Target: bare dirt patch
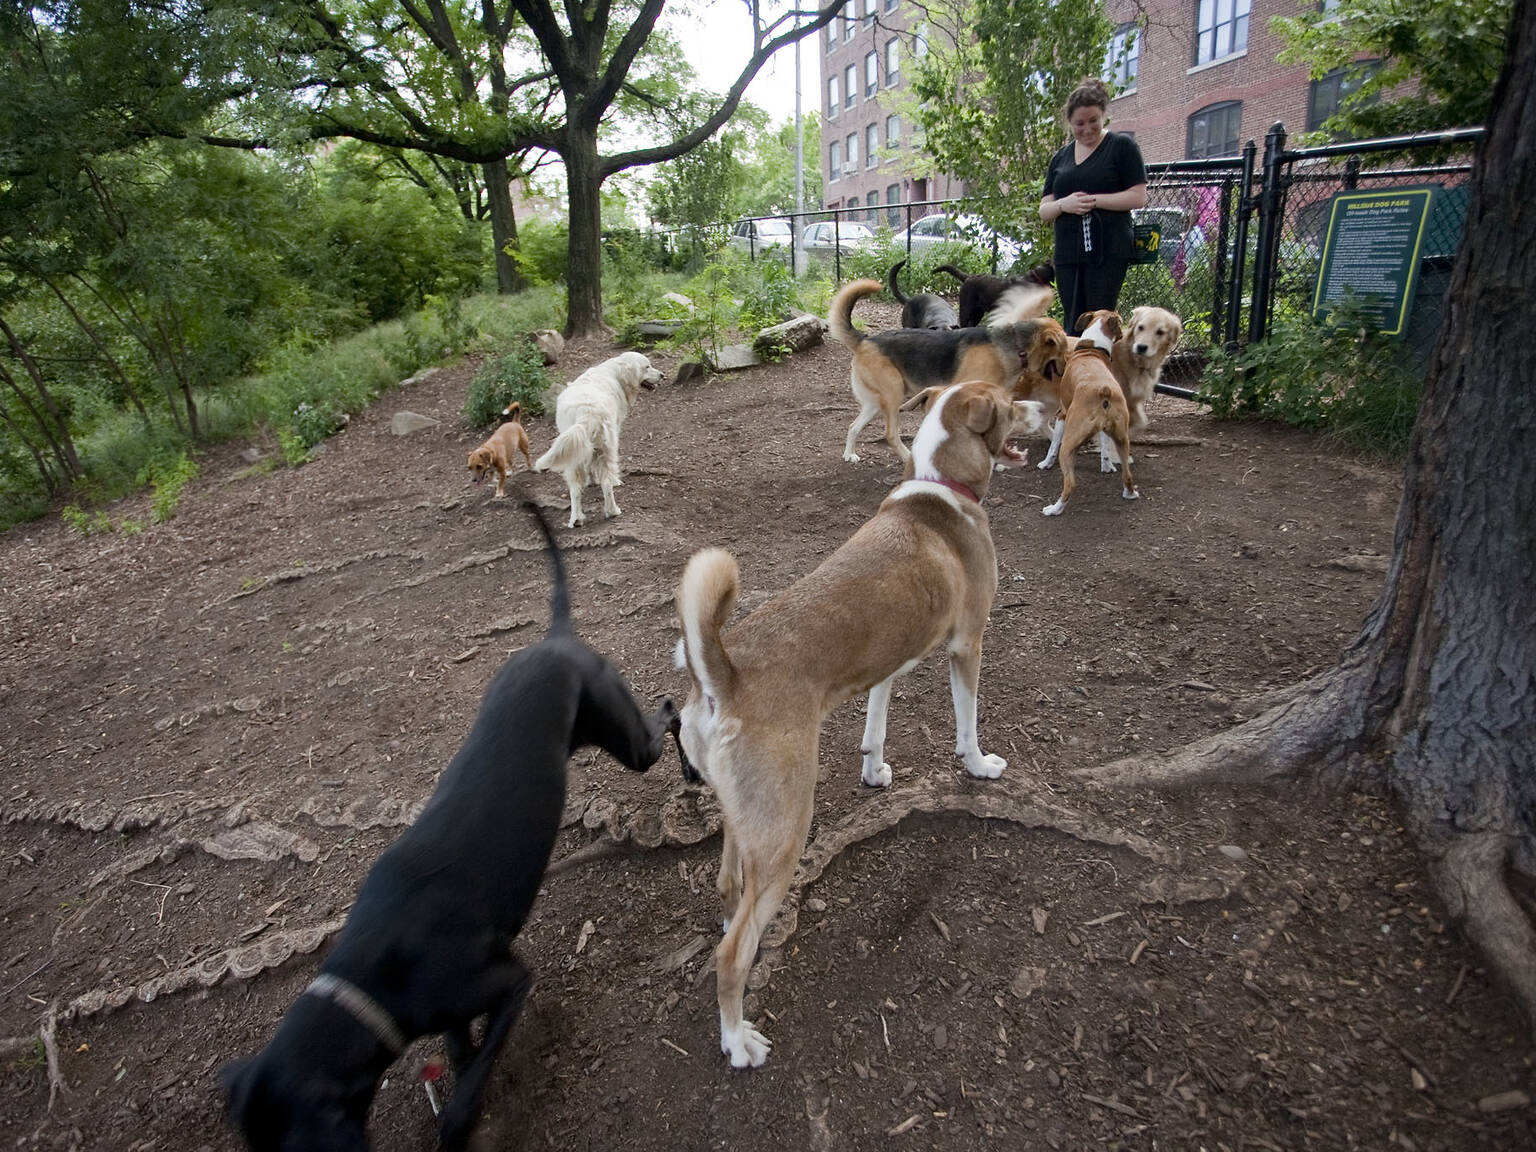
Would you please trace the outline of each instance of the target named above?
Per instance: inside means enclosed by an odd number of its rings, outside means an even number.
[[[552,874],[521,944],[537,983],[493,1081],[481,1134],[487,1148],[836,1148],[1523,1149],[1536,1137],[1532,1107],[1485,1110],[1500,1093],[1536,1094],[1528,1032],[1434,905],[1403,830],[1380,799],[1292,788],[1159,793],[1085,789],[1068,772],[1136,751],[1172,747],[1251,715],[1254,697],[1332,665],[1374,600],[1390,550],[1399,475],[1282,428],[1214,423],[1192,405],[1161,397],[1138,455],[1139,503],[1089,465],[1067,515],[1044,519],[1059,473],[999,476],[988,502],[1002,579],[986,640],[980,722],[983,745],[1011,761],[1002,781],[970,781],[955,760],[946,669],[935,657],[904,678],[891,710],[892,789],[873,793],[857,780],[862,700],[841,706],[825,724],[818,815],[801,887],[755,973],[748,1009],[776,1044],[763,1070],[733,1074],[719,1054],[711,953],[718,931],[712,803],[682,784],[673,752],[643,777],[587,752],[573,762],[561,856],[616,837],[620,847]],[[51,521],[0,537],[3,858],[0,862],[0,1037],[0,1132],[17,1148],[229,1149],[214,1070],[259,1046],[314,971],[366,868],[415,811],[465,734],[491,670],[545,627],[548,571],[527,515],[469,482],[464,456],[481,438],[460,421],[467,363],[386,396],[301,469],[252,470],[234,445],[208,454],[175,519],[134,535],[80,537]],[[708,544],[737,553],[747,610],[815,565],[869,516],[900,473],[871,428],[859,466],[839,458],[852,406],[845,350],[831,345],[779,365],[642,395],[624,432],[623,516],[563,532],[580,632],[623,669],[643,699],[685,689],[672,665],[672,588],[688,554]],[[372,1129],[378,1149],[431,1147],[431,1111],[415,1073],[437,1047],[418,1042],[381,1089]],[[564,484],[551,475],[521,481],[564,524]],[[441,424],[403,439],[389,433],[390,415],[406,407]],[[567,349],[566,378],[618,349],[590,342]],[[35,1038],[52,1014],[58,1081],[50,1107],[49,1055]],[[548,418],[529,425],[535,453],[552,437]],[[112,515],[149,519],[135,501]]]

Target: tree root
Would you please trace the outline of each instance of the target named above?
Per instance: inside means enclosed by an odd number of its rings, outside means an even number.
[[[52,1111],[57,1096],[65,1090],[65,1083],[61,1073],[59,1055],[56,1037],[58,1017],[56,1007],[51,1004],[39,1029],[39,1036],[45,1055],[49,1088],[48,1110]]]
[[[1348,742],[1363,730],[1360,702],[1349,693],[1352,678],[1346,669],[1338,669],[1261,698],[1270,706],[1257,717],[1168,753],[1148,753],[1072,772],[1078,779],[1113,787],[1180,787],[1215,781],[1249,785],[1282,779],[1294,779],[1321,764],[1339,774],[1346,771],[1354,750]]]
[[[302,565],[265,576],[227,596],[207,602],[198,609],[199,614],[242,598],[257,594],[279,585],[293,582],[308,576],[337,571],[354,564],[380,559],[400,558],[423,559],[424,553],[396,550],[373,550],[366,552],[312,565]]]
[[[1497,833],[1466,833],[1454,835],[1441,856],[1429,862],[1430,880],[1453,920],[1461,922],[1470,941],[1486,955],[1492,969],[1522,1003],[1536,1040],[1536,929],[1512,893],[1505,877],[1511,838]]]

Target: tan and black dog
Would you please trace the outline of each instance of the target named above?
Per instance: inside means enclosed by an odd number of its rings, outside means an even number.
[[[1122,333],[1122,321],[1114,311],[1096,311],[1082,315],[1077,323],[1082,335],[1068,360],[1061,388],[1061,399],[1050,451],[1038,467],[1047,468],[1059,457],[1063,486],[1058,500],[1042,509],[1044,516],[1061,515],[1075,488],[1075,452],[1095,432],[1099,433],[1101,472],[1115,471],[1110,450],[1118,451],[1119,463],[1124,468],[1122,498],[1129,500],[1140,498],[1132,474],[1129,435],[1130,418],[1125,395],[1111,368],[1111,354]]]
[[[505,494],[505,481],[515,468],[515,453],[520,451],[531,469],[533,465],[528,438],[520,420],[520,404],[514,401],[504,409],[502,415],[506,422],[500,425],[485,442],[468,454],[468,465],[473,481],[477,483],[493,470],[497,473],[497,483],[494,498],[503,498]]]
[[[742,1015],[743,988],[762,934],[789,889],[812,819],[821,723],[834,706],[858,693],[869,692],[862,765],[863,783],[883,788],[893,777],[884,755],[887,710],[894,681],[938,647],[948,652],[957,752],[971,776],[995,779],[1007,761],[981,752],[975,732],[982,637],[997,585],[997,565],[983,502],[994,466],[1024,463],[1006,444],[1018,425],[1039,430],[1046,414],[1039,404],[1013,402],[1003,390],[980,380],[924,390],[907,405],[928,407],[915,440],[907,479],[890,492],[874,517],[815,570],[728,628],[740,584],[736,559],[722,549],[701,550],[687,563],[676,597],[682,632],[677,661],[690,674],[691,692],[681,714],[679,748],[717,794],[723,817],[724,839],[718,883],[727,931],[715,953],[722,1048],[736,1068],[763,1064],[771,1045]]]
[[[981,380],[1009,392],[1026,370],[1050,379],[1061,376],[1071,346],[1061,324],[1045,316],[1054,293],[1051,288],[1016,289],[993,326],[944,330],[901,328],[868,335],[853,328],[851,315],[855,302],[880,290],[880,281],[865,279],[852,282],[838,292],[829,311],[830,334],[853,352],[850,384],[861,409],[848,430],[843,459],[858,463],[855,442],[860,432],[877,414],[885,419],[885,439],[905,464],[911,455],[900,438],[898,414],[905,400],[926,388],[946,386],[960,381]]]

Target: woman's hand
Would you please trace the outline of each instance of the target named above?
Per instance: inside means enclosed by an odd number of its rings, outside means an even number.
[[[1081,216],[1087,214],[1096,207],[1096,197],[1081,191],[1077,191],[1057,200],[1062,212]]]

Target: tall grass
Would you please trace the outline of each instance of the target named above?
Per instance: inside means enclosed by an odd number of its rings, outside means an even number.
[[[202,443],[256,435],[273,436],[291,463],[302,462],[318,442],[342,427],[349,417],[419,370],[466,353],[490,354],[522,344],[527,331],[563,324],[564,294],[557,286],[543,286],[510,297],[491,294],[456,300],[431,300],[422,310],[328,343],[296,336],[266,356],[260,372],[197,393]],[[93,425],[75,441],[87,475],[69,498],[99,505],[142,488],[164,472],[163,462],[194,452],[195,446],[162,410],[147,429],[136,414],[118,409],[96,413]],[[43,494],[0,482],[0,531],[46,513],[49,504]],[[166,505],[166,515],[174,513],[173,500]]]

